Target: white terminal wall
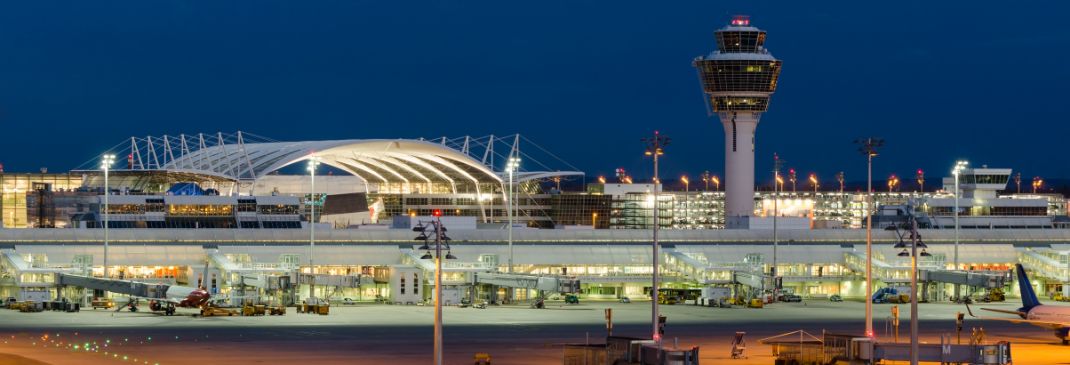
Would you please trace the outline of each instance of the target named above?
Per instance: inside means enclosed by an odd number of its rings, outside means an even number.
[[[279,195],[294,196],[302,196],[309,193],[311,188],[311,179],[309,175],[267,175],[257,179],[253,184],[251,195],[271,195],[277,191]],[[347,175],[317,175],[315,184],[316,192],[329,195],[362,192],[367,192],[367,184],[357,176]]]

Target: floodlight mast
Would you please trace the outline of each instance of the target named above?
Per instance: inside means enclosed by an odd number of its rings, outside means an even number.
[[[316,168],[320,165],[320,161],[318,157],[314,155],[309,158],[307,170],[310,172],[310,193],[309,197],[310,213],[309,225],[310,231],[309,261],[309,270],[311,275],[310,282],[310,300],[315,304],[319,304],[318,300],[315,295],[315,284],[316,272],[314,264],[315,244],[315,211],[316,207],[315,188],[315,176]]]
[[[872,301],[869,297],[873,294],[872,281],[872,215],[874,211],[873,207],[874,203],[873,199],[872,178],[872,165],[873,157],[878,156],[877,149],[883,146],[884,142],[882,139],[870,137],[869,138],[859,139],[854,142],[860,145],[859,151],[867,157],[867,189],[865,209],[866,221],[866,261],[865,265],[866,269],[865,302],[865,335],[872,338],[876,335],[873,330],[872,307]]]
[[[659,213],[660,209],[659,204],[660,181],[658,169],[659,157],[664,154],[663,148],[669,144],[670,138],[660,135],[658,131],[655,131],[653,137],[643,138],[642,141],[648,146],[644,155],[652,156],[654,168],[653,189],[653,223],[652,264],[653,268],[651,293],[652,303],[651,311],[652,323],[652,339],[658,342],[662,341],[659,325],[658,291],[659,279],[659,245],[658,234],[660,223]]]
[[[103,206],[101,210],[103,213],[104,247],[103,262],[103,277],[108,278],[109,272],[108,268],[109,230],[110,211],[109,198],[110,193],[109,176],[109,172],[116,157],[112,154],[103,154],[102,159],[101,168],[104,174],[104,189]]]

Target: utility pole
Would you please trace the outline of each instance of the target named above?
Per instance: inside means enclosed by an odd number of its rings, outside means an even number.
[[[873,293],[872,280],[872,263],[873,259],[872,252],[872,213],[873,209],[872,178],[872,163],[873,157],[877,156],[877,148],[882,147],[884,143],[883,139],[869,137],[864,139],[859,139],[854,142],[860,145],[859,151],[867,157],[867,191],[865,208],[866,220],[866,261],[865,265],[866,269],[866,283],[865,288],[866,292],[864,296],[865,304],[865,335],[868,337],[875,337],[872,325],[872,301],[870,297]]]
[[[651,292],[652,302],[652,339],[659,343],[661,342],[661,335],[659,329],[658,290],[659,278],[659,248],[658,233],[660,224],[659,215],[659,192],[660,180],[658,172],[658,168],[659,156],[664,155],[663,148],[669,144],[670,139],[659,134],[656,130],[653,137],[643,138],[642,141],[648,145],[644,155],[652,156],[654,167],[654,181],[653,218],[654,222],[653,227],[653,267]]]

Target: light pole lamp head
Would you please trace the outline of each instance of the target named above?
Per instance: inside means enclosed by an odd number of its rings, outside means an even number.
[[[883,146],[885,140],[878,138],[863,138],[859,139],[856,139],[855,143],[860,145],[859,152],[869,157],[874,157],[878,156],[877,149]]]
[[[115,155],[111,154],[104,154],[102,157],[101,165],[101,169],[104,170],[109,170],[114,163],[115,159]]]
[[[521,159],[517,157],[510,157],[507,162],[506,169],[506,171],[510,173],[514,172],[518,170],[520,165]]]
[[[968,165],[968,161],[962,160],[958,160],[960,161],[957,161],[952,171],[952,173],[956,176],[958,176],[962,171],[966,169]]]
[[[317,167],[321,164],[320,160],[318,156],[313,156],[308,159],[308,163],[307,170],[311,173],[315,173]]]

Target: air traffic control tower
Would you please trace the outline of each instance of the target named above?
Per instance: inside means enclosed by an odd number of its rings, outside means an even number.
[[[754,165],[754,135],[762,113],[767,110],[771,94],[775,91],[782,63],[772,56],[764,47],[766,32],[750,25],[749,16],[735,16],[729,25],[715,32],[718,49],[708,55],[696,58],[693,63],[698,70],[710,115],[716,114],[722,122],[725,132],[725,190],[726,194],[725,213],[726,228],[745,229],[751,227],[750,222],[755,210],[754,201],[755,176]]]

